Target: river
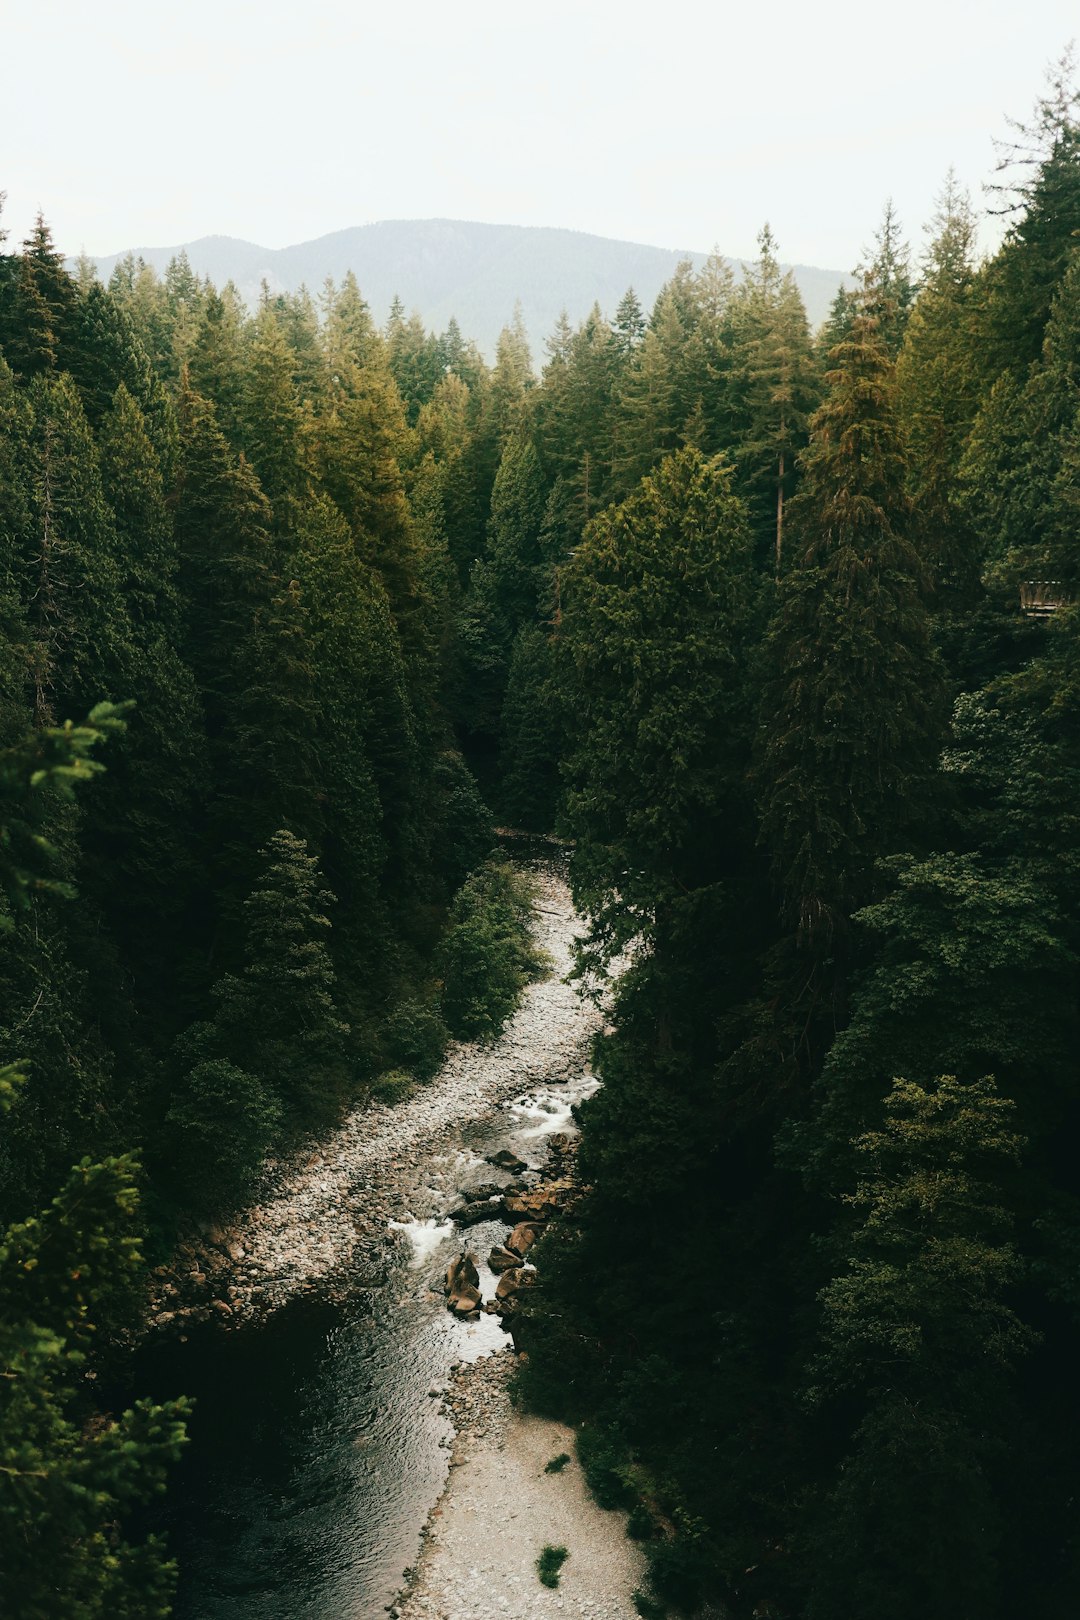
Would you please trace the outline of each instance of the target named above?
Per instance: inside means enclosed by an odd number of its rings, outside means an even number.
[[[508,1179],[486,1163],[486,1156],[506,1146],[535,1168],[544,1161],[546,1135],[573,1128],[571,1107],[597,1085],[586,1069],[587,1038],[597,1019],[577,1007],[577,1060],[567,1073],[565,1028],[555,1032],[553,1077],[485,1107],[481,1118],[446,1118],[403,1180],[389,1221],[386,1281],[330,1302],[299,1294],[277,1310],[228,1333],[207,1324],[180,1339],[158,1336],[139,1355],[138,1387],[160,1398],[183,1391],[197,1397],[188,1450],[170,1485],[162,1522],[182,1571],[175,1615],[183,1620],[372,1620],[390,1606],[418,1552],[422,1527],[446,1480],[451,1431],[439,1399],[454,1364],[484,1355],[506,1342],[497,1316],[465,1324],[448,1315],[438,1284],[449,1258],[465,1244],[481,1262],[508,1229],[497,1219],[460,1234],[445,1217],[463,1189]],[[522,1036],[567,1012],[564,972],[574,919],[562,878],[549,864],[540,936],[557,961],[548,984],[534,985],[500,1041],[521,1057]],[[459,1048],[447,1106],[460,1111],[462,1061],[468,1067],[470,1048]],[[477,1067],[489,1074],[498,1045],[474,1050]],[[497,1280],[481,1265],[485,1299]],[[526,1067],[545,1068],[542,1048]]]

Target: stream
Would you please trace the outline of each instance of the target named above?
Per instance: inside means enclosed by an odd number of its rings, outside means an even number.
[[[497,1317],[482,1314],[476,1323],[457,1321],[446,1311],[441,1280],[450,1257],[467,1246],[479,1261],[484,1298],[492,1297],[496,1280],[483,1262],[509,1228],[498,1217],[461,1233],[446,1217],[463,1190],[511,1179],[486,1162],[486,1156],[508,1147],[535,1170],[544,1163],[547,1135],[574,1130],[571,1107],[596,1089],[582,1053],[573,1071],[498,1101],[477,1120],[448,1119],[388,1224],[386,1282],[379,1288],[358,1289],[336,1303],[301,1294],[264,1318],[226,1333],[208,1323],[181,1339],[153,1336],[138,1357],[137,1387],[159,1399],[182,1392],[197,1397],[185,1458],[173,1474],[160,1523],[181,1571],[175,1615],[184,1620],[373,1620],[391,1605],[420,1546],[421,1530],[446,1481],[452,1430],[439,1401],[455,1364],[484,1356],[508,1342]],[[530,989],[532,1004],[514,1017],[536,1028],[538,999],[549,993],[556,1014],[568,992],[556,979]],[[556,942],[563,957],[574,917],[569,911]],[[490,1066],[491,1048],[476,1057]]]

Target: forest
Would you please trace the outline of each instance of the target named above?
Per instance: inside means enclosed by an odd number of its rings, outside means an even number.
[[[448,1041],[497,1029],[529,969],[520,890],[492,852],[496,823],[565,839],[584,933],[577,974],[592,994],[622,965],[594,1062],[604,1085],[580,1110],[583,1201],[541,1244],[542,1277],[522,1326],[521,1399],[579,1425],[581,1459],[600,1502],[625,1507],[650,1559],[641,1614],[722,1612],[737,1620],[980,1620],[1072,1612],[1080,1582],[1077,1469],[1080,1203],[1072,1146],[1080,1128],[1080,618],[1080,96],[1063,70],[1001,155],[1001,246],[979,258],[973,204],[950,177],[918,254],[888,204],[857,276],[814,333],[769,226],[743,280],[720,257],[679,269],[647,312],[635,297],[554,330],[537,371],[519,320],[504,329],[490,363],[453,323],[438,335],[397,304],[380,330],[355,279],[246,306],[175,259],[163,277],[129,256],[103,286],[86,260],[70,273],[43,217],[0,271],[0,1610],[27,1620],[168,1616],[176,1567],[137,1510],[163,1489],[184,1440],[184,1401],[109,1411],[94,1394],[139,1325],[145,1277],[186,1223],[242,1205],[266,1155],[315,1138],[391,1074],[431,1075]]]

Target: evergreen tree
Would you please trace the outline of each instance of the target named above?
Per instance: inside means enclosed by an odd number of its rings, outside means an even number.
[[[576,894],[593,921],[595,939],[606,950],[617,950],[642,929],[647,937],[698,890],[717,880],[725,864],[724,818],[745,767],[746,721],[741,665],[755,605],[744,509],[731,490],[731,468],[689,449],[665,460],[626,502],[595,517],[564,576],[563,623],[577,715],[569,772],[567,818],[576,840],[574,867]]]
[[[934,571],[936,599],[941,606],[956,611],[972,604],[977,592],[979,559],[974,535],[958,507],[956,471],[978,408],[978,380],[974,363],[973,256],[975,221],[969,202],[950,170],[933,222],[934,235],[927,252],[920,295],[910,316],[897,365],[897,406],[909,457],[909,485],[923,554]]]
[[[762,257],[740,286],[736,306],[734,388],[740,421],[734,448],[740,470],[740,485],[757,520],[757,527],[771,538],[777,578],[782,570],[784,505],[793,490],[797,454],[806,441],[806,424],[818,393],[807,322],[800,295],[791,272],[781,276],[774,240],[767,225],[759,238]]]
[[[827,1620],[858,1611],[899,1618],[915,1612],[944,1619],[961,1603],[967,1615],[995,1613],[995,1548],[999,1539],[991,1481],[996,1459],[986,1431],[1002,1427],[1009,1369],[1032,1341],[1009,1301],[1022,1269],[1008,1237],[1011,1223],[1003,1192],[1003,1173],[1019,1155],[1023,1141],[1011,1127],[1011,1107],[987,1077],[964,1084],[947,1075],[924,1084],[896,1079],[885,1101],[882,1127],[862,1134],[855,1145],[864,1170],[848,1201],[857,1215],[847,1266],[822,1292],[822,1344],[811,1370],[816,1401],[830,1396],[860,1413],[851,1448],[815,1522],[809,1613]]]
[[[311,836],[322,822],[317,803],[312,675],[302,599],[272,532],[269,507],[250,467],[232,454],[216,424],[213,409],[188,387],[180,393],[181,471],[175,506],[176,537],[182,562],[180,580],[185,603],[184,658],[196,677],[205,713],[213,795],[207,807],[207,831],[226,906],[238,904],[251,875],[253,853],[283,822]]]
[[[893,370],[874,317],[859,317],[848,340],[833,352],[828,397],[812,421],[801,492],[791,511],[795,561],[783,578],[767,645],[758,766],[762,834],[790,915],[806,942],[832,940],[843,933],[847,916],[869,896],[874,862],[924,814],[942,727],[942,682],[923,601],[925,570],[906,533],[905,465],[894,410]]]

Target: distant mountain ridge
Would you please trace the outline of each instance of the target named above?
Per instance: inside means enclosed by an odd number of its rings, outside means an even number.
[[[565,229],[433,219],[384,221],[347,229],[277,250],[226,236],[210,236],[176,246],[130,250],[162,272],[172,257],[184,250],[194,270],[220,286],[231,279],[248,302],[255,302],[264,279],[273,291],[318,290],[328,275],[338,282],[352,269],[377,321],[384,321],[396,294],[409,313],[418,309],[427,327],[440,332],[454,316],[466,338],[474,338],[488,355],[520,299],[536,363],[542,362],[545,342],[564,308],[575,326],[597,301],[609,317],[630,285],[647,311],[681,259],[703,264],[707,254],[663,249]],[[813,327],[822,321],[837,290],[848,278],[841,272],[795,264],[794,272]],[[125,253],[93,260],[105,281]],[[738,275],[744,261],[730,260]]]

